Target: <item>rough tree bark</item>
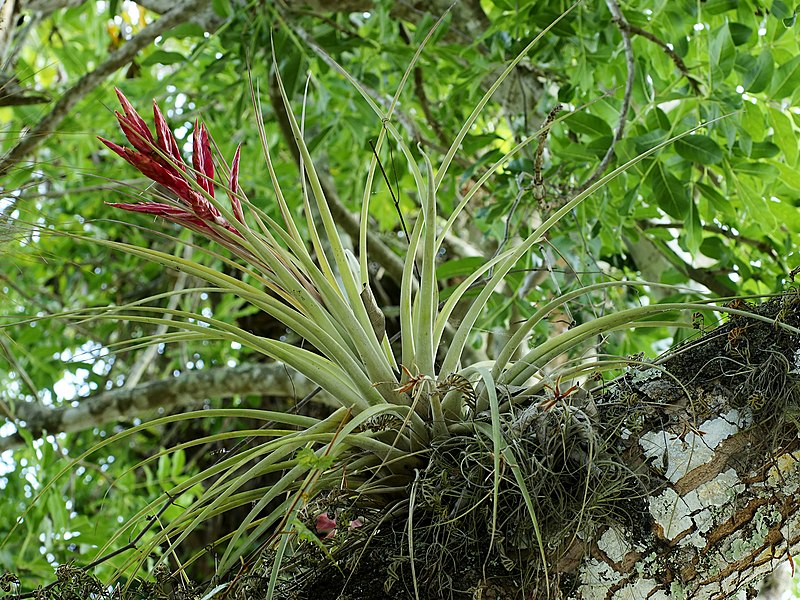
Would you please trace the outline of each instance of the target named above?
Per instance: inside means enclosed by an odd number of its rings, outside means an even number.
[[[578,600],[755,598],[760,579],[781,567],[794,571],[793,557],[800,542],[800,389],[800,337],[784,326],[800,326],[800,296],[794,293],[756,307],[743,303],[734,306],[755,316],[732,316],[724,325],[677,349],[657,365],[632,367],[624,376],[592,393],[592,426],[636,477],[638,493],[615,496],[606,523],[558,540],[544,539],[548,559],[547,574],[524,586],[511,576],[504,579],[502,570],[487,575],[485,557],[463,556],[456,561],[452,589],[428,588],[420,581],[420,598],[560,598]],[[409,566],[409,541],[402,527],[383,526],[384,539],[369,540],[375,550],[364,552],[364,563],[352,568],[345,586],[333,568],[321,572],[299,596],[324,600],[342,597],[414,599]],[[401,578],[407,587],[387,593],[382,584],[397,578],[395,556],[406,556]],[[420,545],[414,554],[418,577],[428,561],[434,560]],[[538,551],[532,552],[530,560],[539,560]],[[608,468],[598,461],[596,469]]]
[[[639,432],[629,431],[625,453],[630,467],[648,476],[648,495],[639,514],[629,524],[610,527],[589,543],[582,543],[573,560],[566,558],[556,570],[574,574],[577,588],[564,595],[576,598],[723,598],[738,590],[742,594],[759,578],[787,562],[793,571],[792,555],[800,541],[800,505],[797,491],[800,486],[800,444],[797,419],[800,364],[800,339],[777,327],[780,321],[797,327],[799,299],[793,294],[758,307],[753,312],[774,319],[775,325],[739,316],[674,355],[659,368],[633,371],[602,397],[605,401],[631,407],[633,420],[641,419],[643,426]]]

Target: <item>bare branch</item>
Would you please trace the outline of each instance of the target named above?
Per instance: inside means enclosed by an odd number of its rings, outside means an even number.
[[[195,23],[202,27],[205,31],[212,32],[219,28],[225,20],[215,12],[211,3],[206,0],[203,9],[195,12],[189,16],[188,21]],[[175,0],[141,0],[136,3],[148,10],[162,15],[172,9],[175,5]]]
[[[130,389],[136,387],[141,379],[156,356],[158,349],[158,345],[154,344],[145,348],[137,358],[136,362],[131,367],[125,380],[124,387]],[[184,270],[179,272],[172,290],[174,294],[170,296],[163,317],[163,321],[171,321],[175,310],[178,306],[181,296],[181,292],[186,286],[188,275]],[[182,259],[191,260],[193,249],[190,237],[184,248]],[[162,322],[156,328],[152,335],[160,336],[165,334],[170,327],[166,322]]]
[[[95,394],[79,400],[77,405],[52,408],[33,403],[24,403],[14,406],[18,427],[25,427],[35,438],[47,433],[72,432],[103,425],[119,419],[131,418],[157,409],[167,411],[186,406],[206,399],[255,394],[278,398],[301,398],[314,390],[315,384],[300,374],[290,372],[283,363],[247,363],[236,367],[189,371],[180,376],[146,383],[132,388],[121,388]],[[0,438],[0,452],[21,445],[24,441],[16,434],[8,437]],[[317,394],[317,400],[324,402],[333,401],[323,390]]]
[[[356,240],[359,236],[359,224],[358,220],[341,201],[332,184],[326,174],[319,169],[320,181],[332,215],[336,223],[349,235]],[[370,257],[382,266],[393,280],[400,282],[402,278],[403,268],[403,260],[389,248],[371,229],[367,231]],[[270,79],[269,91],[271,104],[282,134],[298,167],[300,163],[299,151],[295,143],[286,111],[277,89],[274,74]]]
[[[623,239],[638,269],[646,279],[658,281],[662,271],[668,268],[673,268],[686,277],[703,285],[718,296],[725,297],[735,295],[737,291],[732,284],[716,277],[724,273],[719,271],[697,268],[688,263],[679,256],[668,246],[660,240],[644,235],[644,230],[640,224],[637,228],[639,235],[637,240],[631,239],[628,235],[623,235]]]
[[[692,89],[696,94],[700,94],[701,92],[698,82],[690,73],[688,68],[680,56],[673,50],[671,46],[650,32],[639,27],[631,24],[626,21],[617,23],[619,27],[624,29],[633,34],[641,36],[658,45],[670,58],[682,74],[688,81]]]
[[[781,260],[774,247],[767,242],[754,239],[736,234],[730,229],[713,224],[702,224],[703,230],[719,234],[730,239],[749,245],[770,256],[777,260]],[[645,229],[659,228],[674,229],[681,229],[685,227],[685,223],[675,222],[662,223],[650,221],[641,221],[639,224]]]
[[[46,16],[58,10],[77,7],[84,3],[85,0],[31,0],[25,3],[25,9],[29,11],[38,12],[42,13]]]

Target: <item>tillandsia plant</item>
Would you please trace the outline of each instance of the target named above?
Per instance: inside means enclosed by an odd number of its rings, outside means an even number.
[[[529,333],[563,305],[601,289],[637,285],[630,282],[602,282],[565,293],[544,304],[520,324],[492,362],[469,361],[469,338],[495,290],[557,222],[617,175],[695,129],[658,143],[594,182],[562,204],[517,245],[499,251],[464,278],[446,298],[440,298],[436,259],[446,237],[481,186],[527,144],[545,145],[549,129],[570,114],[553,112],[543,126],[496,160],[448,215],[438,215],[440,187],[465,137],[491,96],[547,29],[513,59],[469,115],[436,169],[423,151],[413,151],[391,121],[399,95],[425,45],[420,45],[389,108],[381,109],[359,83],[331,61],[361,94],[384,126],[375,150],[391,139],[408,161],[420,206],[410,232],[400,291],[399,335],[390,339],[370,288],[367,227],[375,161],[371,164],[364,190],[358,256],[343,242],[299,123],[275,65],[276,81],[300,157],[303,176],[291,184],[302,188],[305,226],[299,226],[278,181],[263,128],[260,142],[283,222],[273,219],[250,202],[238,182],[240,155],[238,148],[229,165],[217,153],[205,124],[195,124],[191,165],[187,165],[161,111],[154,105],[155,135],[120,90],[118,120],[130,148],[104,139],[103,143],[163,189],[159,201],[110,204],[115,208],[162,217],[224,247],[234,258],[221,257],[238,277],[162,252],[110,240],[97,243],[189,274],[209,284],[194,291],[235,295],[284,324],[308,342],[310,348],[260,336],[225,321],[184,310],[147,306],[151,298],[114,308],[80,311],[78,317],[125,319],[176,329],[130,345],[216,340],[235,342],[296,369],[325,391],[338,405],[326,418],[263,410],[215,409],[164,417],[129,429],[97,445],[90,453],[151,426],[229,414],[265,422],[264,427],[225,435],[260,440],[180,482],[138,512],[106,546],[110,549],[140,524],[158,522],[159,528],[125,546],[130,551],[115,563],[115,582],[124,578],[131,586],[144,569],[170,564],[200,523],[235,508],[246,512],[237,530],[225,533],[213,546],[218,559],[213,580],[194,592],[201,598],[292,598],[318,570],[329,570],[346,581],[372,548],[382,548],[387,575],[379,583],[385,594],[400,594],[405,582],[413,597],[436,597],[466,570],[483,578],[464,582],[477,590],[489,580],[505,581],[501,596],[545,597],[554,584],[553,569],[575,538],[601,525],[626,519],[612,500],[644,495],[643,483],[622,464],[615,441],[634,419],[627,413],[605,431],[597,426],[598,410],[589,393],[574,382],[623,367],[629,360],[568,364],[552,371],[548,365],[600,334],[636,326],[662,326],[661,314],[709,309],[708,303],[661,303],[609,314],[565,330],[533,348],[528,346]],[[142,463],[223,437],[216,433],[158,453]],[[203,549],[176,563],[181,572],[204,554]],[[275,476],[271,484],[251,489],[249,483],[263,476]],[[190,587],[169,569],[165,579]],[[173,502],[182,508],[161,518]],[[223,190],[229,202],[220,202],[217,191]],[[728,306],[731,314],[751,314]],[[454,319],[457,306],[467,310]]]
[[[602,509],[610,497],[640,493],[636,481],[596,432],[586,394],[560,381],[597,368],[580,364],[548,384],[541,371],[551,359],[600,331],[629,326],[638,318],[676,310],[676,305],[655,306],[607,316],[562,334],[512,360],[527,333],[556,308],[583,294],[620,283],[600,284],[561,296],[543,307],[518,330],[493,364],[471,364],[462,360],[468,338],[493,289],[558,219],[609,178],[603,179],[565,205],[517,247],[498,254],[465,279],[444,303],[439,301],[435,260],[444,236],[470,194],[442,226],[436,218],[436,190],[460,141],[458,137],[437,173],[423,154],[422,167],[389,122],[384,121],[412,165],[422,206],[410,236],[401,293],[399,355],[386,334],[366,276],[366,245],[362,239],[360,262],[341,241],[296,118],[287,111],[312,193],[304,198],[309,240],[303,239],[275,179],[267,144],[264,148],[284,223],[272,220],[249,203],[238,184],[239,150],[228,168],[218,156],[230,208],[217,202],[211,139],[202,123],[195,126],[192,167],[186,165],[158,107],[154,106],[155,135],[119,90],[123,113],[116,115],[132,149],[102,140],[112,150],[173,194],[158,202],[112,203],[115,208],[156,215],[184,226],[228,248],[245,277],[238,279],[152,250],[105,243],[195,275],[224,292],[236,294],[290,327],[313,345],[317,352],[255,336],[224,322],[172,310],[176,326],[203,338],[232,340],[294,367],[334,397],[341,407],[322,420],[263,411],[247,411],[247,416],[298,427],[299,431],[268,429],[238,433],[275,439],[228,458],[169,491],[169,498],[179,497],[197,485],[203,488],[192,505],[132,554],[120,574],[161,546],[168,557],[201,521],[221,511],[253,504],[238,530],[229,535],[218,564],[218,590],[252,585],[261,579],[267,597],[286,594],[288,574],[297,574],[310,554],[341,568],[355,568],[353,549],[361,550],[384,527],[401,528],[406,553],[394,557],[385,587],[388,594],[400,573],[408,570],[415,586],[439,590],[459,571],[459,548],[480,559],[496,575],[504,573],[530,589],[547,589],[548,568],[560,547],[580,530],[616,516]],[[114,316],[160,323],[163,310],[136,305]],[[454,307],[478,285],[479,291],[457,328],[449,324]],[[271,471],[282,474],[269,488],[244,492],[247,481]],[[438,558],[421,562],[415,553],[424,549]],[[321,219],[321,228],[313,219],[312,200]],[[546,128],[524,142],[543,139]],[[374,107],[382,120],[390,116]],[[139,513],[155,510],[156,502]]]

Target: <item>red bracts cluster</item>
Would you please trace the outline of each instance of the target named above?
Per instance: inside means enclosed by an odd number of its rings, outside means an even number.
[[[173,192],[178,200],[173,204],[154,202],[128,203],[108,203],[112,206],[131,211],[157,215],[214,238],[221,238],[211,223],[241,235],[234,225],[228,222],[208,199],[214,197],[214,168],[208,132],[204,124],[196,123],[193,134],[193,168],[190,173],[180,154],[179,147],[158,106],[154,100],[154,118],[156,133],[155,139],[147,125],[120,90],[115,89],[125,114],[115,113],[123,132],[134,149],[123,147],[101,137],[100,141],[140,171],[145,176]],[[237,196],[240,149],[238,147],[232,161],[227,191],[235,219],[244,224],[241,202]],[[192,174],[201,191],[189,182]]]

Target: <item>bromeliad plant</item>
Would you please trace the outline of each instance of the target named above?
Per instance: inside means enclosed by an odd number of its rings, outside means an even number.
[[[236,260],[225,259],[242,273],[238,278],[166,253],[107,240],[99,243],[193,275],[210,284],[203,291],[234,294],[286,325],[310,343],[314,350],[255,335],[224,321],[176,309],[148,306],[146,301],[113,309],[86,313],[178,328],[146,342],[161,343],[216,339],[239,343],[294,368],[326,391],[340,406],[322,419],[271,411],[241,410],[235,414],[272,423],[261,429],[235,432],[231,435],[267,440],[230,456],[184,481],[141,510],[127,526],[142,522],[166,502],[192,494],[183,511],[135,548],[117,570],[131,580],[154,552],[166,562],[200,523],[225,511],[250,507],[238,528],[218,541],[217,576],[205,597],[239,594],[257,578],[266,597],[278,597],[287,572],[297,573],[299,557],[315,553],[337,569],[356,570],[359,553],[384,529],[397,529],[403,542],[387,571],[407,574],[417,595],[426,587],[437,589],[466,566],[455,555],[475,557],[474,571],[487,577],[504,574],[540,591],[550,586],[548,567],[575,533],[616,515],[605,507],[635,487],[636,481],[615,461],[612,447],[596,432],[584,393],[544,376],[548,363],[600,333],[631,327],[638,319],[651,318],[644,326],[662,325],[654,316],[680,309],[699,310],[708,306],[664,304],[610,314],[573,328],[532,349],[526,346],[531,332],[548,314],[582,295],[629,282],[600,283],[565,294],[551,301],[520,325],[493,363],[471,364],[464,355],[475,324],[505,277],[561,218],[616,175],[676,139],[663,142],[605,176],[559,208],[526,238],[483,263],[442,302],[439,297],[436,256],[457,218],[486,180],[526,144],[544,141],[547,129],[569,115],[554,118],[492,165],[446,219],[437,214],[437,193],[460,145],[488,100],[538,38],[513,60],[469,116],[438,167],[409,148],[391,121],[396,100],[424,45],[419,48],[390,107],[385,111],[342,69],[385,126],[376,145],[379,151],[388,133],[404,155],[415,180],[420,207],[411,231],[400,291],[400,329],[398,345],[388,338],[370,289],[366,234],[375,161],[371,165],[364,191],[358,258],[344,245],[280,76],[278,85],[301,159],[304,227],[298,224],[278,182],[263,129],[260,140],[282,219],[279,223],[250,203],[238,183],[241,156],[238,148],[229,166],[212,151],[212,141],[204,125],[195,125],[192,166],[186,164],[160,110],[154,106],[155,135],[119,90],[122,113],[116,116],[131,148],[103,139],[104,144],[166,190],[159,202],[113,203],[116,208],[155,215],[190,229],[226,248]],[[233,412],[211,410],[162,418],[104,441],[100,447],[148,426]],[[562,371],[564,381],[598,370],[598,366],[578,365]],[[277,476],[269,487],[249,489],[247,483],[269,473]],[[457,304],[470,303],[457,325],[450,322]],[[230,204],[222,204],[215,194],[222,187]],[[170,451],[219,438],[207,436]],[[394,578],[382,582],[390,590]]]

